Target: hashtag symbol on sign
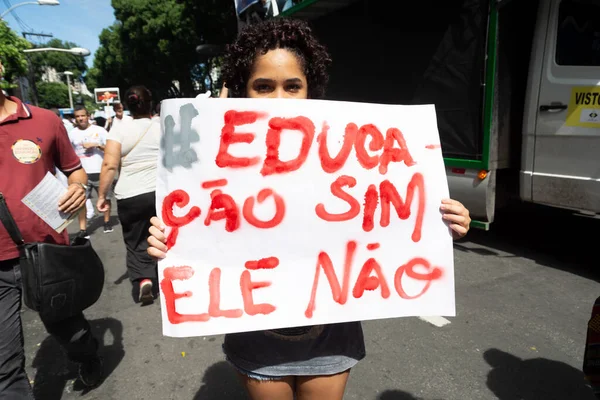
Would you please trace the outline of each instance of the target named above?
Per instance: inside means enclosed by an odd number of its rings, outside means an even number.
[[[164,126],[164,134],[161,140],[161,146],[163,150],[163,155],[162,162],[164,167],[171,171],[174,166],[182,166],[187,169],[191,168],[192,164],[198,161],[198,157],[192,146],[193,143],[199,142],[200,138],[198,133],[192,127],[192,120],[199,114],[196,108],[190,103],[181,106],[179,111],[180,117],[180,122],[179,129],[175,129],[176,125],[175,121],[172,115],[168,115],[165,119]]]

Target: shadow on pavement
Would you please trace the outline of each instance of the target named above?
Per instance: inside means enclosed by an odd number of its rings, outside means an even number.
[[[91,234],[95,232],[97,230],[104,227],[104,219],[103,215],[99,215],[94,218],[89,224],[88,222],[88,233]],[[113,228],[114,229],[118,224],[119,226],[119,221],[118,217],[114,215],[110,217],[109,221]]]
[[[543,206],[524,204],[496,213],[495,221],[491,224],[489,232],[471,228],[465,239],[455,243],[455,248],[460,251],[473,252],[484,256],[515,257],[530,259],[539,264],[571,273],[600,282],[600,271],[597,267],[597,239],[600,228],[600,220],[573,214],[572,212]],[[510,254],[501,256],[497,251]]]
[[[590,400],[596,400],[590,388],[586,386],[582,372],[564,363],[542,358],[524,360],[510,354],[497,349],[489,349],[484,354],[484,358],[493,369],[488,373],[487,386],[499,400],[563,400],[567,399]]]
[[[382,393],[378,396],[376,400],[422,400],[424,399],[420,398],[415,397],[411,394],[403,391],[397,390],[387,390]]]
[[[52,336],[48,336],[42,343],[32,363],[33,367],[37,369],[33,385],[33,391],[36,399],[45,400],[56,400],[61,399],[68,382],[78,378],[78,368],[77,364],[70,362],[60,345]],[[123,326],[121,322],[112,318],[89,320],[93,333],[100,342],[99,353],[104,360],[104,378],[110,376],[124,357],[125,353],[123,346]],[[85,393],[90,392],[76,383],[73,389]],[[107,343],[106,333],[110,333],[112,337],[112,342]]]
[[[117,285],[119,285],[126,280],[129,280],[129,276],[128,271],[125,271],[122,276],[121,276],[116,280],[113,283]]]
[[[212,365],[206,371],[202,380],[202,385],[194,397],[194,400],[219,400],[223,399],[232,400],[247,400],[248,398],[245,389],[241,383],[234,368],[228,363],[223,361]]]

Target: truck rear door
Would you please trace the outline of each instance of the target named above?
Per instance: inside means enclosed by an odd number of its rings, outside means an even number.
[[[542,71],[535,129],[535,144],[531,194],[533,202],[585,211],[600,212],[600,0],[551,0]]]

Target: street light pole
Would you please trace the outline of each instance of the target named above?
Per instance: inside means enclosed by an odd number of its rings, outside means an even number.
[[[39,106],[38,96],[38,92],[35,80],[35,73],[33,69],[33,66],[31,58],[28,53],[26,55],[28,67],[28,74],[27,78],[29,82],[31,90],[31,95],[34,106]],[[27,35],[32,36],[47,37],[52,38],[53,36],[52,34],[48,34],[31,32],[22,32],[24,39],[27,39]]]
[[[54,5],[52,6],[60,5],[60,2],[57,0],[39,0],[35,1],[32,1],[16,4],[10,7],[4,12],[0,15],[0,20],[14,9],[21,6],[34,4],[35,5]]]
[[[73,105],[72,93],[70,81],[70,77],[71,75],[72,77],[73,73],[69,71],[65,71],[64,74],[67,78],[68,91],[70,107],[72,109],[74,108]]]
[[[40,105],[39,104],[37,87],[35,83],[35,74],[32,63],[31,58],[27,53],[26,55],[28,67],[28,78],[30,82],[31,87],[31,91],[33,103],[36,106]]]

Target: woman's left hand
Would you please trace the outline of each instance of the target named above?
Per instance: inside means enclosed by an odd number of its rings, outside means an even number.
[[[463,204],[455,200],[449,199],[443,199],[440,209],[443,213],[442,218],[449,223],[450,229],[451,227],[453,239],[460,239],[466,235],[470,228],[471,220],[468,209],[465,208]]]

